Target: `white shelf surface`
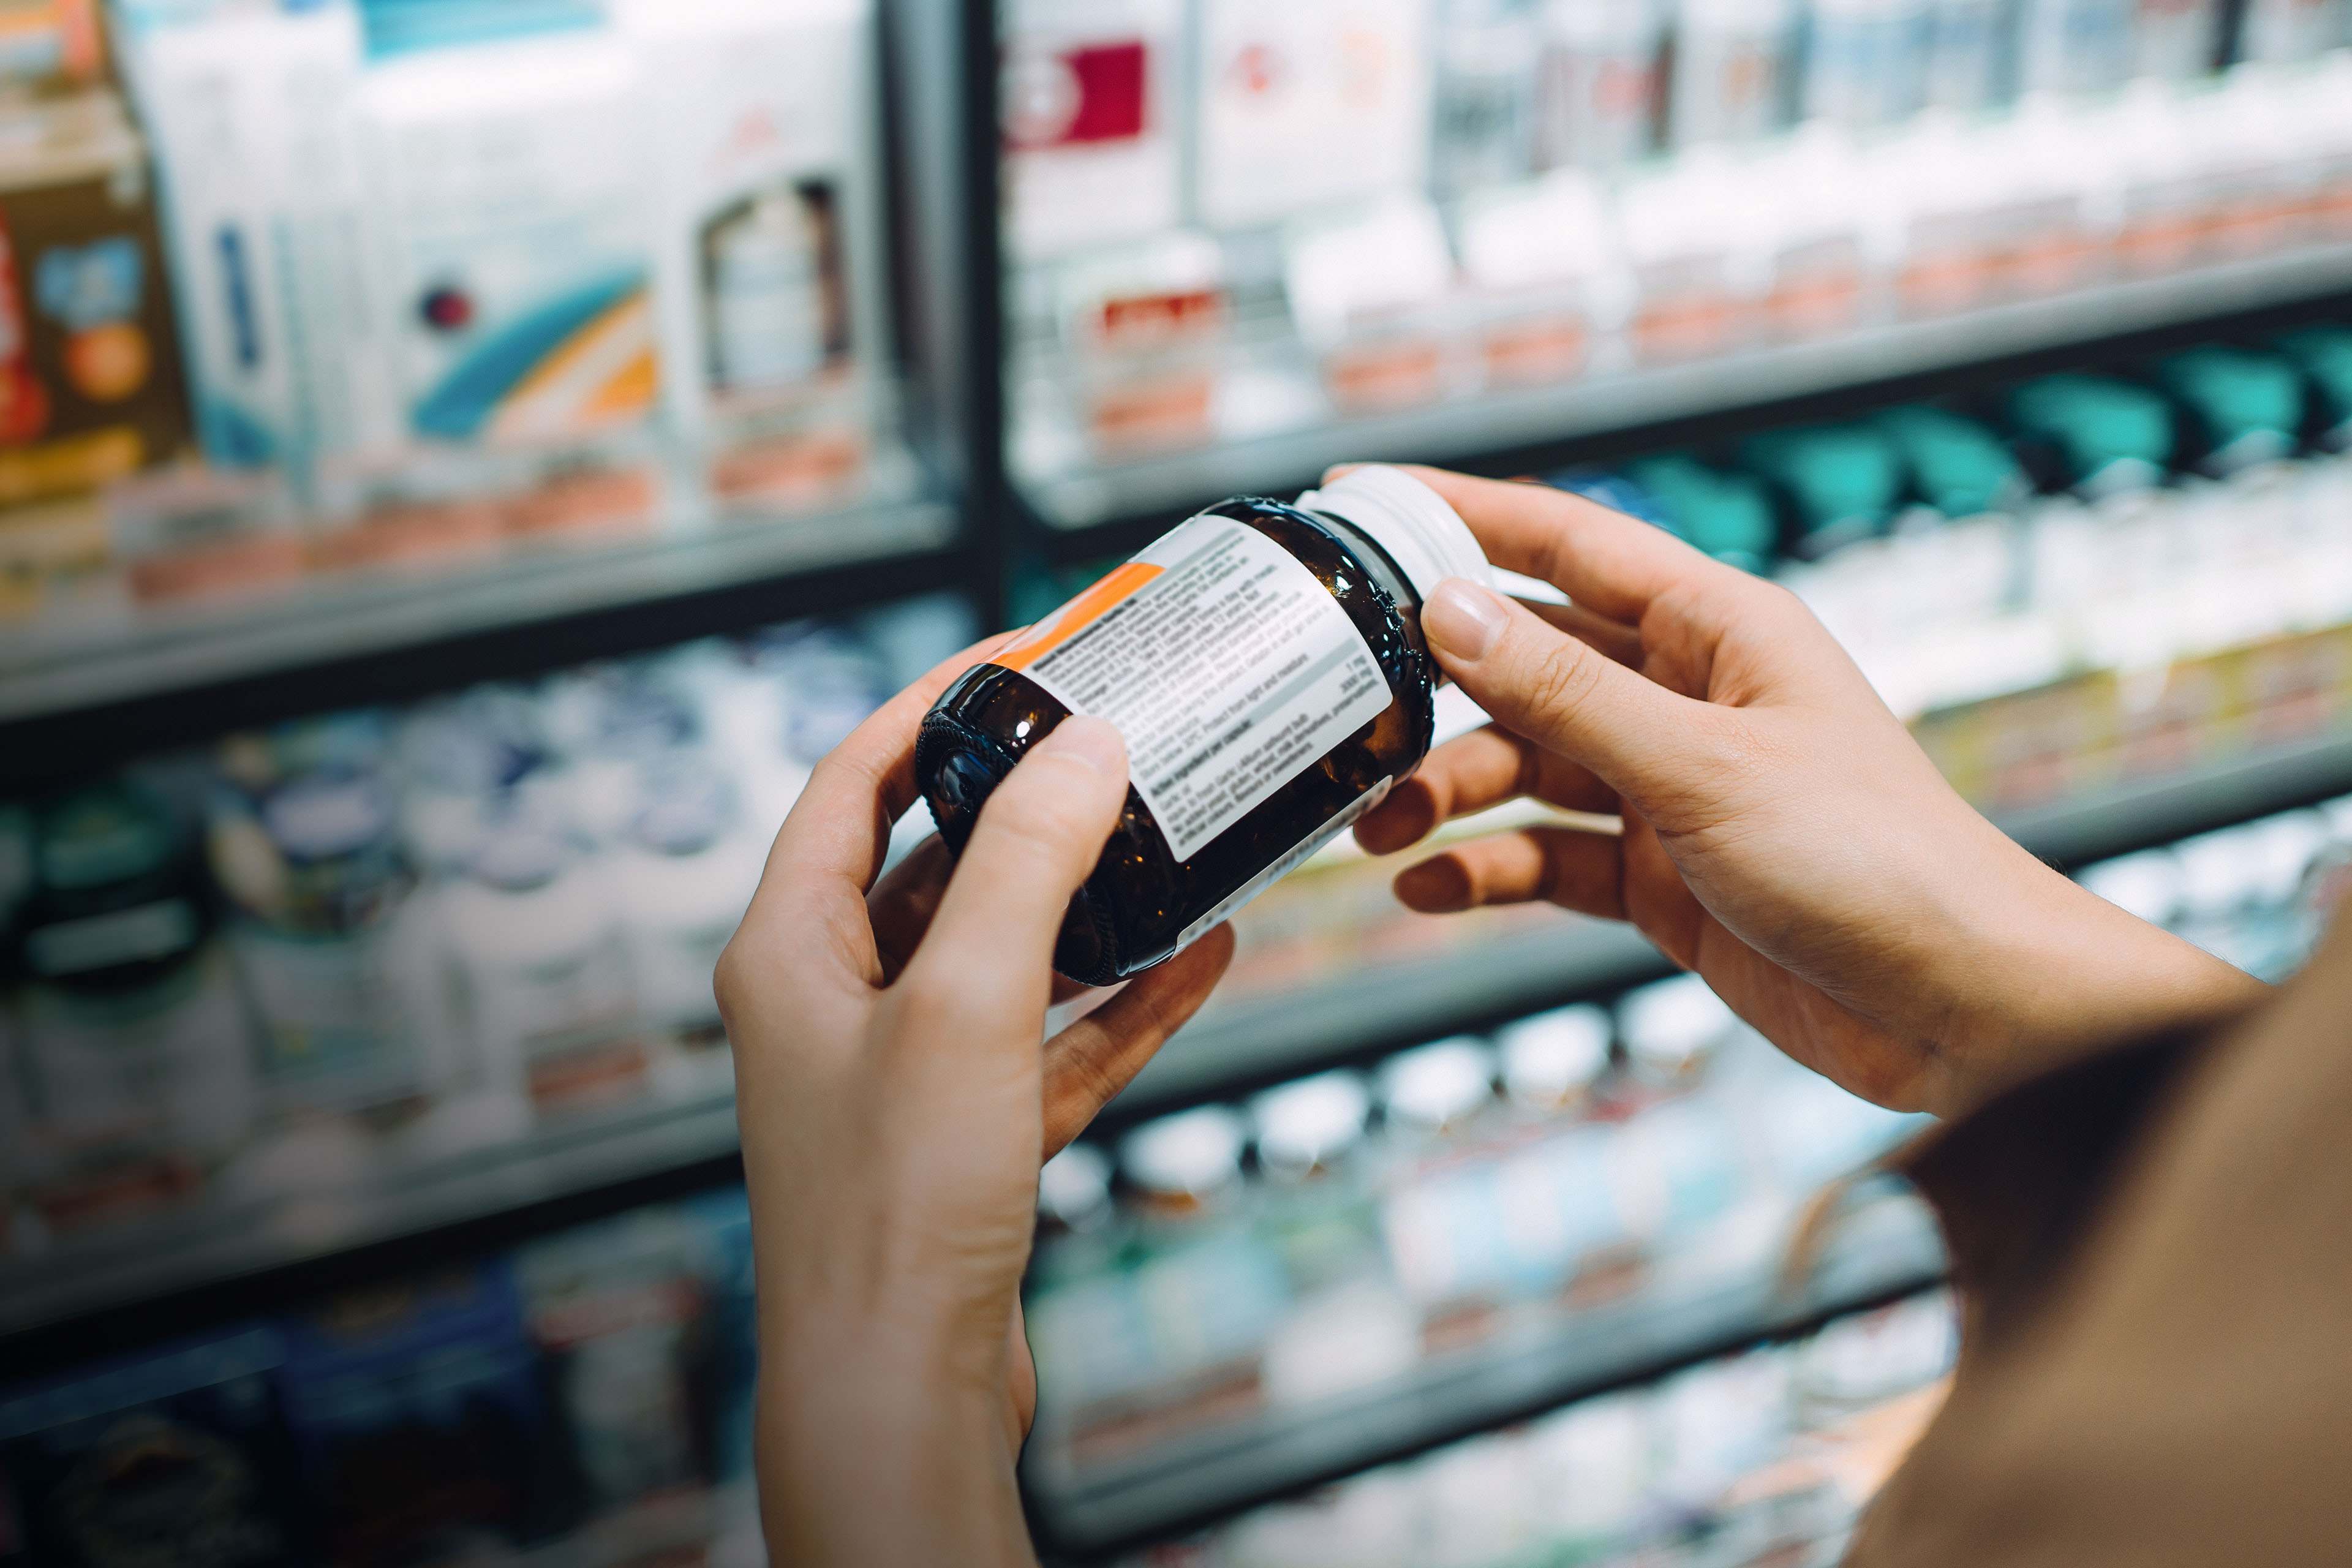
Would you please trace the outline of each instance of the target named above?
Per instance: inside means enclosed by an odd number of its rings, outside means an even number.
[[[1588,376],[1548,388],[1443,402],[1390,415],[1339,420],[1265,437],[1068,472],[1015,479],[1046,522],[1066,530],[1201,503],[1223,495],[1297,488],[1336,461],[1368,459],[1444,461],[1767,402],[2328,295],[2352,287],[2352,245],[2332,245],[2150,279],[2117,282],[1942,317],[1879,326],[1822,341],[1769,347],[1702,361]]]
[[[955,512],[940,501],[873,505],[793,520],[730,524],[699,535],[522,554],[476,568],[307,579],[281,594],[83,616],[68,612],[0,631],[0,722],[417,645],[434,640],[942,547],[955,536]]]

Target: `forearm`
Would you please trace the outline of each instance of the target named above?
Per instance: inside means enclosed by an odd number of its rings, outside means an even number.
[[[1943,1110],[1963,1110],[2010,1086],[2115,1044],[2165,1030],[2217,1023],[2260,1003],[2271,991],[2263,982],[2035,863],[2020,872],[2002,909],[1988,911],[1958,981],[1979,999],[1966,1009],[1944,1058]]]
[[[927,1336],[910,1336],[897,1325],[859,1322],[835,1327],[781,1313],[763,1325],[757,1458],[765,1531],[772,1561],[800,1568],[922,1568],[950,1563],[982,1568],[1035,1568],[1014,1477],[1014,1454],[1000,1396]]]

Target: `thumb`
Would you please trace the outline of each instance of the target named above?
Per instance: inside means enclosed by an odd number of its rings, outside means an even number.
[[[1052,984],[1051,958],[1066,908],[1101,855],[1127,795],[1128,772],[1124,743],[1118,728],[1101,718],[1072,714],[1032,747],[985,802],[928,930],[902,976],[901,986],[971,1020],[1031,1018],[1027,1038],[1036,1041]]]
[[[1688,773],[1710,715],[1708,706],[1673,692],[1550,626],[1521,605],[1465,578],[1449,578],[1437,585],[1421,612],[1423,633],[1444,671],[1504,728],[1584,766],[1638,807],[1660,784]]]

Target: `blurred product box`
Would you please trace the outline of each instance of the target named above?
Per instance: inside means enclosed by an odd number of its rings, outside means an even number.
[[[1181,0],[1016,0],[1003,16],[1005,49],[1002,87],[1006,239],[1015,254],[1025,258],[1051,257],[1087,246],[1139,239],[1178,225],[1182,216],[1182,141],[1180,127],[1185,8]]]
[[[573,1521],[579,1508],[579,1481],[560,1420],[548,1405],[512,1271],[496,1260],[347,1294],[284,1320],[283,1400],[299,1448],[305,1498],[322,1561],[349,1568],[528,1544],[551,1537]]]
[[[1433,51],[1428,10],[1420,0],[1297,0],[1274,8],[1241,0],[1198,0],[1198,98],[1193,109],[1194,212],[1213,229],[1272,225],[1326,207],[1423,187],[1429,170]]]
[[[94,88],[68,96],[13,104],[0,150],[0,505],[16,505],[97,487],[179,452],[190,435],[170,295],[142,145],[110,89]]]

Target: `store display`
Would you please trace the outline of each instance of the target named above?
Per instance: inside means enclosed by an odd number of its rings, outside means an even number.
[[[651,551],[734,526],[908,502],[923,487],[903,437],[879,157],[877,20],[867,0],[734,0],[570,5],[119,0],[107,10],[121,93],[89,59],[98,17],[84,5],[30,8],[0,45],[0,75],[58,73],[0,107],[0,221],[14,264],[0,269],[0,327],[14,321],[16,416],[0,419],[0,665],[30,670],[202,624],[227,637],[264,595],[283,619],[320,595],[344,598],[554,552]],[[871,552],[849,523],[834,554]]]
[[[1432,743],[1435,673],[1415,634],[1414,610],[1445,577],[1486,578],[1488,567],[1468,529],[1438,495],[1400,469],[1369,465],[1300,497],[1295,507],[1249,498],[1220,503],[1197,515],[951,684],[923,721],[916,778],[949,845],[961,854],[989,795],[1026,751],[1074,711],[1112,720],[1127,740],[1133,800],[1092,876],[1073,900],[1054,955],[1057,970],[1086,984],[1106,984],[1154,965],[1191,943],[1344,831],[1419,763]]]
[[[2352,229],[2352,33],[2338,0],[1006,0],[963,18],[889,0],[26,0],[0,23],[0,707],[35,718],[0,816],[0,1326],[30,1381],[0,1390],[0,1561],[230,1568],[450,1563],[758,1567],[755,1270],[713,971],[810,771],[883,700],[981,629],[961,597],[874,603],[959,575],[986,616],[1047,626],[1011,653],[1063,708],[1110,713],[1185,659],[1133,640],[1154,594],[1230,665],[1294,561],[1279,548],[1238,587],[1182,550],[1229,502],[1125,565],[1103,562],[1229,491],[1293,492],[1328,460],[1409,457],[1542,477],[1785,586],[1815,613],[1959,792],[2095,892],[2263,977],[2292,975],[2352,887],[2351,334],[2328,290]],[[1108,979],[1230,916],[1230,973],[1101,1121],[1043,1168],[1024,1310],[1040,1394],[1021,1480],[1047,1561],[1438,1568],[1827,1563],[1940,1395],[1953,1313],[1937,1278],[1933,1219],[1875,1161],[1920,1127],[1796,1067],[1636,934],[1539,903],[1420,916],[1343,827],[1422,748],[1485,721],[1457,689],[1427,694],[1428,723],[1210,876],[1219,844],[1280,805],[1293,759],[1234,741],[1258,668],[1180,694],[1201,743],[1138,765],[1137,823],[1196,905],[1081,970]],[[1352,705],[1418,701],[1407,636],[1367,621],[1330,646],[1325,704],[1255,720],[1380,734]],[[1427,587],[1403,531],[1339,504],[1359,478],[1301,499],[1345,538],[1349,591],[1407,601]],[[975,805],[938,787],[887,836],[891,858]],[[1523,801],[1438,829],[1434,844],[1562,819]],[[911,539],[909,569],[795,574]],[[967,752],[991,785],[1039,726]],[[1003,401],[967,395],[1001,319]],[[1003,275],[967,252],[992,222]]]
[[[1428,81],[1381,111],[1422,116],[1423,161],[1383,163],[1392,132],[1358,130],[1328,173],[1258,198],[1251,183],[1277,180],[1349,123],[1339,111],[1309,112],[1316,76],[1293,58],[1324,58],[1305,12],[1262,40],[1202,0],[1200,111],[1153,134],[1188,142],[1198,179],[1189,199],[1168,185],[1161,223],[1045,251],[1007,234],[1014,350],[1007,367],[1014,478],[1053,523],[1076,527],[1143,512],[1172,500],[1160,458],[1297,437],[1301,468],[1341,452],[1346,421],[1432,414],[1433,429],[1471,429],[1438,409],[1561,388],[1559,430],[1514,406],[1530,442],[1581,428],[1607,405],[1566,389],[1801,343],[1864,346],[1912,324],[2237,263],[2276,266],[2338,241],[2331,213],[2347,129],[2336,109],[2346,61],[2305,53],[2213,71],[2227,53],[2214,6],[2062,0],[2020,7],[1856,0],[1799,6],[1772,0],[1694,0],[1666,15],[1637,0],[1467,0],[1423,6]],[[1164,300],[1197,299],[1178,372],[1137,378],[1107,398],[1099,279],[1125,274],[1139,300],[1152,269],[1172,279]],[[1296,104],[1296,120],[1251,120],[1227,100],[1238,77],[1256,105]],[[1174,342],[1172,310],[1154,308],[1156,352]],[[1705,391],[1682,388],[1677,411],[1706,407]],[[1368,32],[1355,58],[1389,60]]]
[[[1920,1121],[1869,1107],[1778,1056],[1692,976],[1630,992],[1610,1016],[1588,1005],[1532,1016],[1485,1038],[1452,1037],[1391,1055],[1368,1075],[1327,1070],[1259,1093],[1243,1115],[1215,1104],[1146,1122],[1119,1144],[1125,1186],[1114,1214],[1043,1238],[1027,1310],[1040,1364],[1042,1461],[1076,1477],[1206,1431],[1446,1377],[1466,1356],[1575,1331],[1585,1313],[1631,1301],[1659,1311],[1769,1260],[1769,1241],[1817,1184],[1879,1153]],[[1220,1282],[1213,1344],[1182,1355],[1160,1345],[1155,1290],[1193,1298],[1199,1278]]]
[[[439,1161],[529,1146],[534,1130],[725,1097],[731,1082],[709,976],[758,880],[767,845],[811,763],[896,689],[971,638],[970,614],[958,600],[929,600],[550,677],[535,687],[486,686],[398,714],[369,710],[288,722],[0,815],[0,907],[8,921],[5,1113],[24,1125],[6,1163],[7,1267],[37,1268],[42,1247],[173,1224],[173,1213],[238,1214],[299,1198],[363,1199],[429,1173]]]
[[[740,1187],[625,1213],[484,1259],[391,1277],[200,1337],[0,1390],[0,1467],[11,1482],[0,1504],[0,1560],[96,1568],[130,1562],[227,1568],[321,1563],[349,1568],[386,1563],[548,1553],[551,1561],[630,1562],[709,1556],[728,1568],[756,1568],[765,1561],[748,1480],[751,1363],[746,1212]]]
[[[1938,1291],[1833,1322],[1801,1340],[1705,1363],[1656,1383],[1559,1411],[1327,1487],[1303,1499],[1247,1512],[1201,1535],[1151,1547],[1120,1561],[1133,1568],[1382,1568],[1427,1563],[1480,1565],[1545,1562],[1673,1565],[1733,1563],[1834,1563],[1864,1506],[1935,1413],[1955,1353],[1956,1307]]]

